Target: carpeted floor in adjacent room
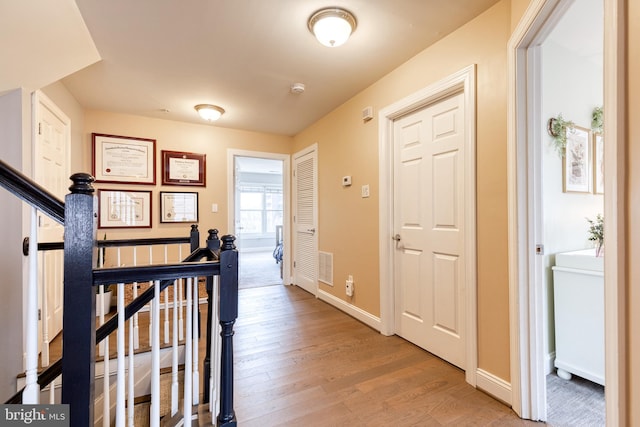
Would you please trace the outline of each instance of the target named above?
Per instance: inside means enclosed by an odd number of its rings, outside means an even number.
[[[282,284],[281,271],[281,265],[276,262],[271,251],[263,251],[259,252],[239,252],[239,289],[244,289]]]

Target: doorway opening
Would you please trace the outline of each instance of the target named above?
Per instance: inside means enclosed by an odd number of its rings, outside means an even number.
[[[285,283],[285,255],[286,251],[285,234],[286,202],[288,191],[285,181],[285,164],[288,160],[288,156],[275,156],[264,154],[236,153],[233,157],[233,203],[230,203],[230,218],[232,218],[237,247],[239,252],[239,289],[278,285]]]
[[[573,375],[606,385],[606,398],[604,402],[607,425],[619,425],[621,407],[616,407],[624,365],[619,364],[619,324],[623,314],[619,301],[620,285],[614,279],[618,273],[617,256],[618,237],[615,228],[606,226],[618,220],[618,208],[608,195],[615,193],[622,177],[616,166],[618,115],[613,103],[619,84],[616,70],[621,65],[616,53],[620,35],[612,19],[616,1],[594,0],[579,2],[567,0],[539,0],[532,3],[509,42],[509,58],[511,94],[509,101],[509,249],[510,257],[512,406],[521,417],[563,424],[551,412],[547,373],[554,375],[557,367],[566,378],[566,371],[573,370]],[[575,325],[575,315],[566,316],[561,313],[565,307],[589,307],[585,318],[591,323],[598,311],[607,313],[598,320],[602,335],[597,340],[602,349],[580,350],[582,362],[600,351],[599,374],[592,368],[584,369],[565,362],[560,347],[567,334],[557,329],[568,317]],[[590,220],[604,212],[608,243],[613,250],[597,262],[599,269],[590,264],[588,276],[597,278],[599,289],[594,303],[585,303],[587,279],[579,279],[581,288],[574,289],[564,307],[557,306],[564,297],[556,294],[565,278],[556,278],[556,272],[580,273],[587,265],[565,265],[568,258],[579,259],[577,248],[593,252],[590,261],[597,257],[595,249],[589,249]],[[550,120],[562,113],[564,119],[575,122],[567,134],[573,147],[563,149],[564,156],[554,153],[551,136],[547,136]],[[592,119],[598,106],[606,112],[607,144],[601,167],[596,162],[599,129]],[[599,332],[579,321],[578,328],[586,332],[588,342]],[[583,34],[569,28],[572,17],[589,32]],[[604,420],[578,420],[570,423],[602,425]],[[562,407],[574,409],[577,405],[563,397]],[[607,173],[606,185],[599,181],[597,175]],[[579,148],[585,158],[566,151]],[[566,49],[571,40],[579,41],[574,49]],[[606,55],[602,46],[612,49]],[[595,24],[585,24],[589,19]]]

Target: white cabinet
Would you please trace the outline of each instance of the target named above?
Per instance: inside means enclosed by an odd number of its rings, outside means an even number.
[[[555,365],[561,378],[569,379],[574,374],[604,386],[604,294],[603,257],[595,257],[595,249],[583,250],[556,254],[556,262],[553,268],[554,286],[555,335],[556,351]]]

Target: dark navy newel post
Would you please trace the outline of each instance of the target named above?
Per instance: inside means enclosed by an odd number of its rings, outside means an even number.
[[[212,326],[212,309],[213,276],[208,276],[206,279],[207,305],[207,320],[206,343],[206,349],[203,370],[204,374],[203,385],[203,403],[208,403],[210,398],[210,390],[211,372],[210,368],[211,354]],[[208,248],[214,254],[218,255],[220,250],[220,242],[217,229],[210,229],[206,243]]]
[[[221,367],[220,390],[220,412],[217,417],[218,427],[236,427],[237,423],[233,403],[234,383],[233,368],[233,326],[238,316],[238,254],[234,244],[235,236],[226,235],[221,238],[222,244],[220,255],[220,278],[219,319],[221,327]]]
[[[70,426],[75,427],[94,425],[94,382],[96,330],[95,325],[95,292],[93,288],[93,271],[95,248],[97,211],[92,184],[95,178],[85,173],[77,173],[71,176],[73,183],[69,188],[71,192],[65,199],[64,264],[64,299],[63,328],[64,332],[62,374],[63,379],[62,392],[62,403],[70,404]]]
[[[198,226],[197,224],[193,224],[191,225],[190,238],[190,248],[191,252],[193,252],[199,248],[200,242],[200,237],[199,233]]]

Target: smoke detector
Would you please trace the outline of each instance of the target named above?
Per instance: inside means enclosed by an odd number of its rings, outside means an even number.
[[[300,94],[304,92],[305,90],[305,85],[302,83],[296,83],[292,84],[290,89],[291,93],[298,94]]]

